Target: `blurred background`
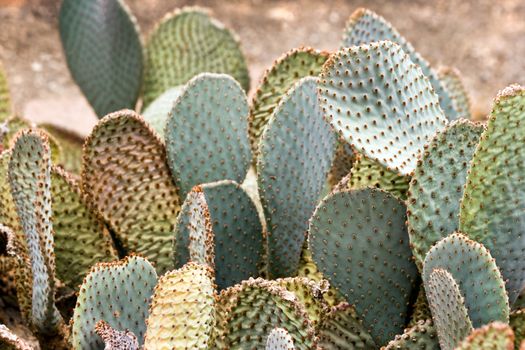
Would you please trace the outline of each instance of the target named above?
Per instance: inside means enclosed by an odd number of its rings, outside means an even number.
[[[511,83],[525,84],[525,0],[480,0],[390,1],[324,0],[271,1],[265,0],[223,1],[125,0],[138,20],[143,37],[147,37],[156,22],[168,12],[185,5],[199,5],[209,7],[218,19],[237,32],[250,67],[252,92],[257,86],[262,75],[275,59],[292,48],[306,46],[332,51],[338,48],[346,20],[357,7],[368,7],[383,16],[397,28],[433,66],[445,65],[454,66],[460,70],[471,99],[475,116],[480,119],[489,112],[496,92]],[[53,122],[86,135],[98,119],[72,80],[66,66],[57,29],[57,22],[60,0],[0,0],[0,58],[7,72],[16,112],[35,122]]]

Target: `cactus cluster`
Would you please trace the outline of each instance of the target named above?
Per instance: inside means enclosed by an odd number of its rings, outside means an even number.
[[[134,19],[122,0],[64,0],[60,17],[61,36],[70,71],[101,119],[85,139],[51,125],[35,125],[12,113],[6,80],[0,71],[0,114],[2,145],[0,164],[0,306],[0,349],[270,349],[525,349],[525,241],[522,230],[525,222],[525,89],[514,84],[499,93],[487,124],[470,122],[469,98],[455,68],[433,69],[385,19],[368,10],[358,9],[349,19],[340,51],[328,53],[308,48],[296,48],[280,58],[266,72],[250,103],[245,92],[250,88],[247,67],[235,35],[202,9],[185,8],[168,15],[154,30],[143,48]]]

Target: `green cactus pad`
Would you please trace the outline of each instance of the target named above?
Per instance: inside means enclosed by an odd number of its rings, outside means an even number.
[[[75,174],[80,174],[82,161],[82,149],[84,141],[83,137],[74,132],[52,124],[43,124],[39,126],[43,129],[56,140],[61,149],[57,165],[61,165],[66,170]]]
[[[16,247],[17,242],[17,238],[11,228],[0,223],[0,299],[5,303],[13,305],[17,305],[17,271],[18,259]]]
[[[33,350],[34,348],[23,339],[21,338],[3,324],[0,324],[0,349],[5,350]]]
[[[153,262],[160,273],[172,268],[171,246],[176,218],[180,209],[176,186],[173,182],[168,168],[164,145],[155,133],[140,116],[131,111],[121,111],[106,116],[96,125],[84,144],[83,167],[81,184],[88,201],[96,208],[128,251],[140,253]]]
[[[325,350],[352,349],[377,349],[377,347],[369,334],[364,328],[360,321],[358,321],[355,311],[351,305],[345,302],[343,302],[329,309],[324,315],[317,329],[319,340],[319,347]]]
[[[333,55],[325,64],[319,79],[320,102],[325,116],[339,134],[359,152],[393,170],[403,175],[408,175],[414,171],[419,153],[434,134],[444,128],[447,122],[439,105],[438,98],[428,80],[416,64],[414,64],[398,45],[388,41],[383,41],[342,50]]]
[[[258,185],[268,230],[269,270],[270,276],[278,277],[294,275],[297,271],[309,218],[313,212],[324,185],[331,166],[336,144],[335,136],[323,119],[317,100],[315,77],[308,77],[302,79],[291,88],[275,110],[261,138],[258,165]]]
[[[295,350],[294,343],[292,338],[286,330],[282,328],[274,328],[270,333],[267,338],[265,350]]]
[[[104,350],[138,350],[139,346],[137,337],[130,331],[120,331],[112,328],[107,322],[103,321],[99,321],[95,326],[95,332],[101,337],[105,344]]]
[[[471,238],[482,243],[489,249],[504,277],[511,306],[520,293],[525,283],[525,240],[523,234],[525,203],[525,148],[521,147],[525,140],[525,89],[517,85],[512,85],[498,93],[486,130],[482,135],[472,160],[460,210],[460,230],[464,232]]]
[[[457,113],[457,119],[471,119],[471,107],[469,95],[463,84],[460,72],[456,69],[451,67],[440,67],[437,72],[437,74],[443,86],[448,93],[454,109]]]
[[[525,309],[514,310],[510,315],[510,320],[509,324],[513,330],[515,337],[515,348],[519,350],[520,344],[525,341]]]
[[[406,209],[403,203],[391,195],[380,190],[367,188],[359,190],[336,192],[325,198],[318,206],[310,221],[309,236],[309,245],[314,261],[321,271],[355,308],[358,316],[362,321],[365,328],[372,336],[376,344],[383,345],[404,329],[410,305],[410,299],[416,289],[417,269],[413,262],[405,225]]]
[[[248,137],[248,106],[245,93],[237,82],[229,76],[222,74],[203,73],[190,80],[175,103],[167,121],[165,133],[166,146],[169,165],[176,183],[180,188],[182,199],[195,186],[200,184],[229,179],[241,183],[246,176],[251,160],[251,154]]]
[[[193,263],[189,263],[180,269],[169,272],[160,278],[154,292],[147,322],[147,330],[144,345],[145,349],[209,349],[213,342],[212,334],[215,324],[215,289],[213,281],[213,272],[209,267]]]
[[[297,349],[310,349],[315,348],[315,337],[313,324],[309,319],[306,312],[295,295],[272,282],[261,279],[250,279],[221,292],[218,301],[219,307],[217,335],[217,344],[219,348],[236,349],[254,349],[264,348],[268,334],[276,327],[285,329],[291,336]]]
[[[215,279],[220,290],[238,283],[250,277],[257,277],[263,261],[263,239],[262,226],[254,203],[244,190],[236,182],[225,180],[195,187],[192,192],[188,195],[177,220],[175,232],[174,248],[175,266],[180,267],[189,261],[206,264],[215,269]]]
[[[349,144],[342,140],[338,140],[333,161],[332,166],[328,175],[328,183],[331,189],[335,188],[338,184],[345,176],[349,174],[354,164],[356,159],[356,155],[353,151]]]
[[[418,162],[415,172],[410,183],[407,205],[407,214],[410,240],[417,263],[421,265],[429,248],[441,239],[458,230],[460,204],[467,175],[471,160],[484,127],[465,120],[459,120],[449,125],[444,131],[435,136],[429,144],[425,146],[425,150]]]
[[[187,7],[176,11],[166,16],[149,37],[146,48],[146,58],[144,78],[144,106],[147,106],[167,89],[184,84],[197,74],[205,72],[229,74],[239,82],[245,91],[249,90],[250,83],[247,65],[236,35],[217,20],[211,17],[207,11],[197,7]]]
[[[407,328],[402,335],[397,335],[394,340],[390,341],[384,349],[387,350],[440,350],[437,333],[430,319],[425,321],[420,321],[410,328]]]
[[[169,89],[153,101],[147,108],[143,110],[142,114],[144,118],[150,125],[159,135],[163,140],[165,136],[165,132],[166,124],[167,120],[175,102],[182,92],[183,90],[183,86],[178,86]]]
[[[452,350],[465,338],[470,334],[473,328],[466,309],[464,300],[456,282],[450,273],[443,269],[434,269],[426,282],[427,297],[430,305],[435,326],[442,350]]]
[[[344,179],[338,187],[338,190],[353,189],[360,189],[368,187],[381,189],[390,193],[400,200],[406,200],[410,177],[399,175],[393,171],[389,170],[380,163],[365,156],[358,154],[348,177]]]
[[[19,219],[30,258],[30,267],[32,279],[32,306],[30,324],[41,334],[54,333],[61,324],[62,320],[55,306],[55,263],[53,230],[51,220],[52,213],[51,194],[51,152],[47,136],[40,131],[27,129],[20,132],[15,138],[8,167],[8,178],[11,189],[11,193]]]
[[[463,297],[467,311],[473,326],[478,327],[494,321],[509,322],[509,306],[504,283],[494,260],[487,249],[482,245],[459,233],[454,233],[440,241],[429,250],[424,262],[422,276],[428,296],[429,292],[430,275],[436,269],[443,269],[450,273],[456,282]]]
[[[59,167],[52,167],[51,172],[52,218],[54,233],[57,277],[70,288],[77,289],[93,265],[98,262],[107,262],[118,259],[117,253],[113,245],[112,239],[101,218],[87,206],[76,179]]]
[[[0,122],[5,121],[12,113],[12,109],[11,100],[8,82],[7,80],[7,76],[3,67],[2,63],[0,61]]]
[[[481,349],[502,350],[512,350],[514,347],[514,335],[509,325],[499,322],[493,322],[473,331],[455,350],[477,350]]]
[[[72,0],[64,0],[60,9],[59,22],[59,29],[62,43],[67,63],[72,76],[95,111],[100,118],[109,113],[125,108],[134,108],[141,88],[142,68],[143,63],[142,48],[135,19],[122,0],[87,0],[82,1]]]
[[[129,331],[137,336],[139,345],[142,345],[146,329],[146,319],[148,315],[148,306],[157,281],[157,277],[154,267],[142,257],[132,256],[117,262],[107,263],[100,263],[94,266],[84,280],[79,293],[72,320],[71,333],[71,342],[74,349],[104,349],[104,344],[101,338],[95,335],[95,326],[97,322],[102,320],[107,322],[109,326],[119,331]]]
[[[328,58],[328,53],[319,51],[311,48],[296,48],[286,53],[274,62],[271,68],[266,71],[254,95],[250,109],[249,122],[249,131],[253,154],[256,154],[260,138],[274,110],[278,105],[282,98],[293,85],[302,78],[309,76],[317,76],[321,71],[322,66]]]
[[[428,77],[430,83],[433,89],[439,97],[441,107],[449,120],[454,120],[460,117],[451,98],[450,93],[440,81],[438,76],[425,59],[420,56],[409,42],[402,36],[398,32],[391,24],[382,17],[367,9],[361,8],[355,11],[350,17],[346,25],[343,37],[342,47],[352,47],[379,41],[388,40],[400,46],[403,50],[416,65],[421,68],[423,74]]]

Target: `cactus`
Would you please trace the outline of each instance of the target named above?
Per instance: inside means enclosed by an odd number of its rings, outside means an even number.
[[[411,254],[405,224],[405,205],[387,192],[369,188],[360,190],[337,192],[327,197],[319,204],[310,220],[309,237],[309,246],[314,260],[321,271],[355,308],[358,316],[376,344],[383,345],[403,330],[408,313],[410,298],[416,288],[417,269],[411,260]]]
[[[4,122],[12,113],[11,97],[8,84],[7,75],[1,62],[0,63],[0,122]]]
[[[167,121],[165,132],[166,148],[169,165],[175,181],[180,188],[181,198],[185,198],[186,194],[196,185],[227,179],[241,183],[246,176],[251,159],[251,155],[248,137],[248,125],[247,121],[248,107],[246,96],[240,85],[228,75],[204,73],[195,77],[188,82],[176,101]]]
[[[504,283],[499,270],[489,252],[484,246],[471,240],[459,233],[455,233],[438,242],[427,254],[424,263],[422,276],[430,303],[433,317],[437,318],[435,312],[446,307],[442,304],[434,304],[429,294],[430,287],[430,277],[434,270],[439,269],[446,270],[453,278],[459,288],[460,293],[464,299],[468,315],[472,323],[472,326],[476,328],[494,321],[509,322],[509,305]],[[450,315],[455,317],[458,315]]]
[[[510,321],[509,323],[514,333],[515,337],[515,348],[519,350],[521,344],[525,341],[525,309],[514,310],[510,315]]]
[[[481,136],[478,146],[473,156],[460,209],[460,230],[473,239],[483,244],[489,249],[506,281],[506,286],[510,304],[514,303],[521,291],[525,282],[525,242],[522,231],[523,213],[525,209],[525,182],[522,178],[524,173],[525,157],[521,144],[525,142],[525,112],[525,89],[517,85],[511,85],[498,94],[486,129]]]
[[[254,203],[243,189],[233,181],[225,180],[218,182],[196,186],[186,198],[178,217],[175,230],[174,249],[175,267],[182,267],[186,262],[191,261],[208,265],[215,270],[216,282],[220,290],[229,287],[251,277],[257,277],[263,261],[263,237],[261,223]]]
[[[95,207],[128,251],[142,254],[156,264],[156,268],[160,273],[172,268],[171,243],[176,217],[180,209],[177,189],[172,180],[167,163],[164,145],[155,133],[140,116],[131,111],[121,111],[106,116],[96,125],[86,140],[84,147],[81,187],[89,203]]]
[[[384,350],[395,350],[399,349],[412,350],[440,350],[437,334],[435,328],[430,319],[425,321],[420,321],[410,328],[407,328],[402,335],[397,335],[394,340],[390,341]]]
[[[415,302],[412,308],[413,311],[409,322],[408,327],[412,327],[416,325],[420,321],[424,321],[432,318],[429,304],[427,298],[423,283],[421,283],[419,291]]]
[[[342,181],[344,177],[350,173],[353,166],[357,157],[350,145],[343,140],[338,140],[333,161],[332,166],[328,175],[328,184],[334,191],[338,184]]]
[[[470,111],[471,107],[469,96],[462,81],[460,72],[456,69],[452,67],[441,67],[437,70],[437,74],[443,86],[448,93],[454,110],[457,112],[457,119],[471,119],[472,116]]]
[[[235,34],[218,21],[210,16],[208,12],[198,7],[187,7],[167,15],[157,26],[150,36],[146,46],[146,52],[144,76],[144,93],[143,102],[146,107],[155,99],[170,88],[184,84],[197,74],[205,72],[229,74],[239,82],[245,91],[249,90],[250,81],[248,69],[237,38]]]
[[[107,322],[103,321],[99,321],[95,326],[95,331],[103,340],[105,344],[104,350],[139,350],[138,339],[132,332],[128,331],[119,331],[112,328]]]
[[[414,171],[418,156],[426,142],[437,132],[444,128],[447,121],[439,105],[438,98],[428,80],[398,45],[388,41],[344,49],[336,53],[327,61],[319,78],[319,86],[320,102],[325,116],[342,137],[361,153],[370,158],[377,160],[386,167],[403,175],[409,175]]]
[[[29,344],[23,339],[18,336],[3,324],[0,324],[0,349],[5,350],[33,350],[33,347]]]
[[[420,67],[423,74],[428,77],[433,89],[439,97],[441,107],[449,120],[454,120],[460,117],[459,113],[454,102],[451,97],[451,93],[447,90],[445,85],[440,81],[437,73],[430,67],[429,63],[418,54],[410,43],[406,41],[392,25],[382,17],[370,10],[361,8],[355,11],[350,17],[346,25],[342,42],[342,47],[349,47],[362,45],[380,41],[388,40],[400,46],[405,53],[409,56],[410,60]]]
[[[142,48],[139,36],[139,32],[135,19],[122,0],[90,0],[84,1],[66,0],[62,2],[59,17],[59,31],[67,63],[73,78],[79,86],[96,113],[100,118],[109,113],[125,108],[134,108],[140,91],[143,65]]]
[[[146,319],[148,315],[148,305],[157,281],[157,276],[153,267],[146,259],[135,256],[131,256],[117,262],[96,264],[85,278],[80,290],[72,319],[71,332],[71,342],[74,349],[103,349],[104,345],[101,338],[95,336],[95,326],[100,321],[105,321],[112,328],[118,331],[129,331],[136,335],[140,346],[142,345],[146,329]]]
[[[160,278],[154,292],[147,321],[147,330],[144,345],[144,349],[180,349],[184,348],[199,349],[209,349],[213,342],[212,331],[215,325],[215,290],[213,280],[213,272],[209,267],[193,263],[189,263],[180,269],[169,272]]]
[[[293,49],[282,56],[274,62],[271,68],[266,71],[253,97],[249,115],[249,132],[253,155],[256,155],[260,138],[275,109],[279,104],[286,92],[298,82],[302,78],[309,76],[317,76],[321,71],[322,66],[328,58],[328,53],[319,51],[311,48],[302,48]]]
[[[458,230],[460,205],[469,165],[483,130],[483,126],[462,120],[458,120],[450,125],[430,141],[418,162],[410,184],[407,203],[407,214],[410,240],[417,263],[421,265],[430,247],[442,238]]]
[[[75,174],[80,174],[82,161],[82,147],[84,142],[84,138],[76,133],[52,124],[43,124],[38,126],[46,131],[52,138],[56,139],[57,144],[61,147],[61,152],[58,157],[58,161],[53,164],[62,166],[66,170]]]
[[[473,350],[482,349],[505,350],[513,349],[514,345],[514,335],[511,328],[506,324],[499,322],[493,322],[473,331],[455,350]]]
[[[361,349],[373,349],[377,348],[369,333],[364,328],[360,321],[358,321],[354,308],[346,302],[342,302],[325,312],[317,329],[319,340],[319,345],[322,349],[331,350],[352,348]]]
[[[23,129],[29,128],[33,128],[34,124],[20,117],[14,115],[5,119],[1,132],[2,147],[5,149],[11,148],[13,141],[14,136]]]
[[[163,139],[165,139],[165,135],[166,123],[173,107],[174,103],[183,91],[184,86],[179,86],[170,88],[157,98],[146,108],[142,112],[143,117],[158,134]]]
[[[336,140],[328,125],[323,121],[316,97],[315,78],[307,77],[295,84],[282,99],[272,116],[262,136],[259,149],[260,153],[257,164],[259,191],[265,214],[268,232],[268,248],[269,264],[268,269],[270,276],[276,277],[293,275],[297,272],[300,255],[307,228],[307,220],[311,215],[324,185],[327,174],[330,168]]]
[[[282,328],[274,328],[270,333],[267,338],[265,350],[295,350],[294,344],[292,338],[286,330]]]

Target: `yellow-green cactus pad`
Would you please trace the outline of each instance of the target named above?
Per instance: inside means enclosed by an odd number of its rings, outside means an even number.
[[[515,337],[515,348],[519,350],[520,344],[525,341],[525,309],[519,309],[511,312],[510,316],[510,320],[509,324],[513,330]]]
[[[512,350],[514,347],[514,335],[510,326],[501,322],[494,322],[474,330],[455,350],[478,350],[482,349],[501,350]]]
[[[82,161],[82,149],[84,142],[84,138],[78,134],[74,132],[52,124],[41,124],[43,125],[38,125],[54,138],[60,147],[61,151],[58,160],[54,165],[61,165],[65,170],[76,174],[80,174]]]
[[[1,62],[0,63],[0,122],[4,122],[12,113],[12,109],[11,100],[7,78],[5,71]]]

